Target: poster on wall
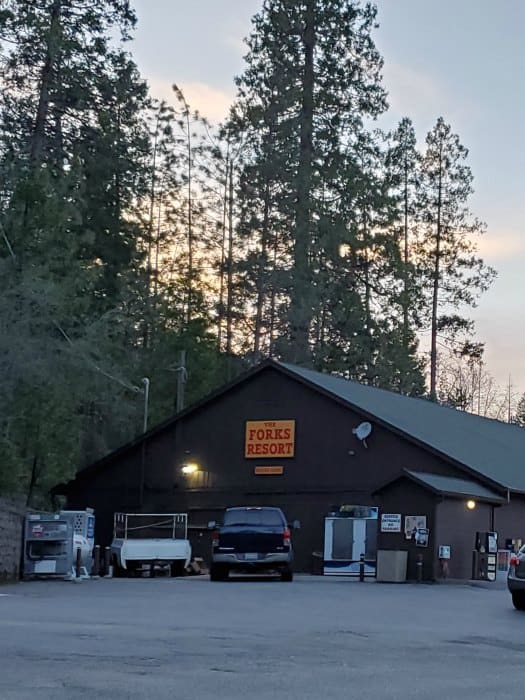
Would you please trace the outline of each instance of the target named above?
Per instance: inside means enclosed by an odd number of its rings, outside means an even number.
[[[381,514],[381,532],[388,532],[401,533],[401,514]]]
[[[418,516],[410,515],[405,517],[404,530],[406,539],[409,540],[415,539],[416,532],[419,528],[426,529],[427,525],[427,520],[426,516]]]
[[[428,547],[429,535],[429,530],[426,528],[416,528],[415,539],[416,546],[421,547]]]

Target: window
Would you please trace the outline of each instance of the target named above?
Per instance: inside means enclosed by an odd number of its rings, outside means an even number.
[[[239,525],[256,525],[279,526],[284,526],[284,522],[283,517],[280,511],[276,509],[258,508],[239,508],[226,511],[224,521],[224,526]]]

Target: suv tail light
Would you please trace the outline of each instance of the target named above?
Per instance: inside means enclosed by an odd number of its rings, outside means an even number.
[[[511,566],[515,567],[519,565],[520,561],[518,556],[516,555],[512,555],[510,559],[510,566]]]
[[[283,545],[286,546],[290,546],[291,544],[291,538],[290,531],[287,527],[283,532]]]
[[[219,546],[219,532],[220,531],[217,530],[213,531],[211,536],[212,540],[212,547],[214,547],[214,548]]]

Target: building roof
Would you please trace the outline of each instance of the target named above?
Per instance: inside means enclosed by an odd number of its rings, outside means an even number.
[[[418,472],[409,470],[404,470],[404,474],[417,483],[440,495],[448,496],[469,497],[480,500],[499,502],[503,502],[506,500],[493,491],[473,481],[465,479],[461,479],[433,473]]]
[[[279,363],[286,371],[328,394],[336,397],[368,416],[371,421],[375,419],[428,446],[445,457],[490,481],[495,485],[514,491],[525,492],[525,430],[519,426],[470,414],[423,399],[412,398],[401,394],[365,385],[339,377],[284,363]]]
[[[204,406],[211,401],[219,399],[230,390],[269,367],[275,369],[352,408],[374,422],[379,423],[432,450],[447,460],[463,468],[475,477],[480,477],[493,486],[525,493],[525,429],[499,421],[480,417],[432,402],[369,386],[337,376],[318,372],[291,364],[266,360],[188,408],[78,472],[77,476],[86,477],[94,471],[105,467],[117,457],[174,425],[180,419]]]

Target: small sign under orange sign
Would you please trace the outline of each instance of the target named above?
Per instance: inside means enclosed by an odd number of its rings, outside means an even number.
[[[284,466],[256,466],[254,471],[256,475],[282,475],[284,472]]]
[[[245,444],[245,458],[256,458],[277,456],[290,458],[294,456],[295,434],[295,420],[280,420],[276,421],[246,421]]]

